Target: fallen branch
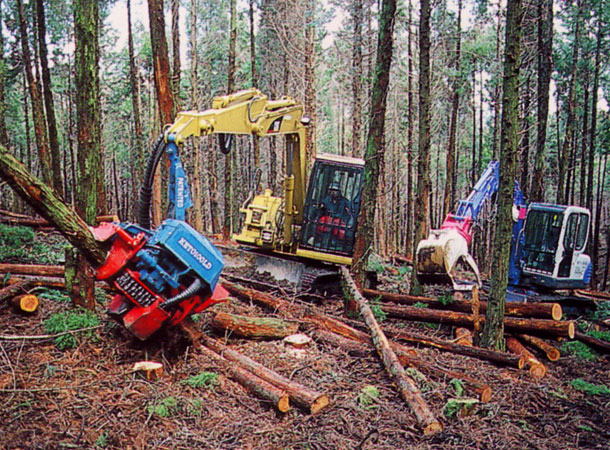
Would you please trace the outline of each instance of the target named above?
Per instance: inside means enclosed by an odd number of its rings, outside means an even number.
[[[423,303],[434,309],[448,310],[468,313],[472,312],[473,302],[462,300],[454,300],[445,304],[434,298],[391,293],[387,292],[368,289],[364,289],[363,293],[366,297],[373,298],[380,298],[383,300],[404,305],[412,305],[416,303]],[[562,316],[562,307],[557,303],[524,303],[508,302],[506,305],[505,314],[511,316],[533,318],[551,318],[555,320],[560,320]],[[487,308],[487,302],[479,301],[479,311],[483,316]]]
[[[34,286],[33,281],[29,280],[20,280],[15,283],[0,289],[0,302],[10,299],[17,295],[21,293],[26,293],[30,288]]]
[[[398,388],[403,398],[410,406],[423,430],[425,435],[434,434],[442,431],[443,427],[430,410],[428,406],[425,402],[419,390],[412,379],[408,377],[402,365],[400,364],[387,339],[376,320],[370,307],[367,302],[358,290],[346,267],[342,265],[341,273],[349,291],[353,299],[357,302],[359,310],[371,332],[373,342],[378,352],[384,363],[386,370]]]

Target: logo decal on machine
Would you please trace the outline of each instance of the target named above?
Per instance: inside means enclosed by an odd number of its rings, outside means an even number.
[[[181,237],[177,243],[182,247],[192,256],[200,263],[201,263],[203,267],[209,270],[212,269],[212,263],[197,250],[193,247],[191,243],[187,241],[184,237]]]

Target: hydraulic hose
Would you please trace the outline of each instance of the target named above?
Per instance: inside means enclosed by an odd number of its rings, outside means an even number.
[[[147,229],[151,229],[150,210],[153,187],[154,176],[159,163],[165,151],[166,146],[164,133],[161,133],[158,139],[153,146],[152,152],[148,160],[142,187],[140,189],[138,203],[138,212],[137,216],[139,225],[143,228]]]
[[[161,304],[161,308],[166,311],[170,310],[184,300],[195,295],[202,287],[203,285],[202,281],[198,278],[196,278],[191,285],[179,294],[167,300]]]

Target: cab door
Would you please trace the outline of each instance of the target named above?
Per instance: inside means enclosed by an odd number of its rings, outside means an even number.
[[[565,224],[564,233],[562,241],[562,245],[558,250],[557,258],[559,265],[557,274],[558,278],[582,279],[586,267],[582,267],[580,256],[584,253],[588,237],[589,221],[589,215],[582,212],[572,212],[567,217]]]

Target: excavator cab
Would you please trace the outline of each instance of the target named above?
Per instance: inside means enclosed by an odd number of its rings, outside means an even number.
[[[317,156],[310,177],[304,208],[299,247],[305,250],[351,257],[353,250],[357,221],[360,208],[364,161],[360,159],[335,155],[322,154]]]

